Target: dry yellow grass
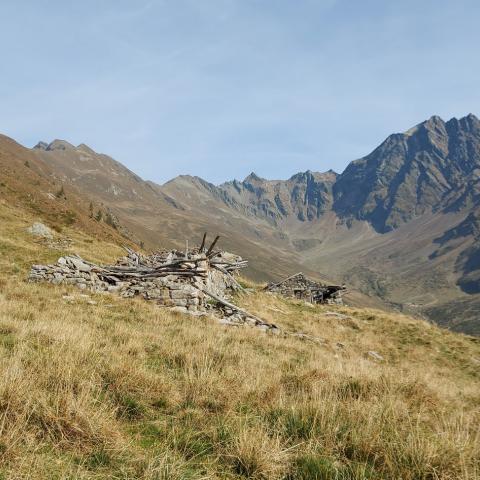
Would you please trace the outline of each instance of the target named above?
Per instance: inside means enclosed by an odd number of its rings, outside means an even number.
[[[327,479],[474,479],[480,475],[479,396],[480,345],[476,339],[451,333],[401,315],[343,307],[334,309],[351,317],[343,320],[325,314],[331,307],[311,307],[258,292],[236,299],[245,307],[290,331],[301,331],[325,340],[319,344],[292,337],[266,335],[250,328],[225,328],[208,318],[201,319],[172,314],[140,300],[125,300],[110,296],[81,297],[79,291],[69,288],[25,283],[29,264],[55,260],[61,253],[37,243],[24,232],[32,219],[16,210],[0,204],[0,479],[273,479],[296,480]],[[108,261],[120,253],[119,247],[96,241],[78,231],[66,231],[76,241],[73,250],[94,261]],[[380,362],[365,354],[373,349],[385,358]],[[72,302],[62,299],[65,292],[76,297]]]

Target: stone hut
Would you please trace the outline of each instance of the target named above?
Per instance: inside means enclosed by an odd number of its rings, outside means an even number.
[[[316,304],[343,304],[342,295],[346,290],[345,286],[321,284],[306,277],[303,273],[300,272],[285,279],[278,283],[269,283],[266,288],[267,291],[280,294],[286,297],[301,299],[308,302]]]
[[[206,310],[209,298],[228,296],[228,291],[232,291],[240,287],[235,278],[235,273],[241,268],[247,266],[247,262],[237,255],[219,251],[214,251],[212,246],[207,252],[203,247],[184,252],[175,250],[157,252],[150,255],[144,255],[127,248],[127,255],[121,258],[113,265],[100,266],[89,262],[75,255],[62,257],[54,265],[33,265],[29,277],[29,281],[44,281],[59,285],[75,285],[81,289],[93,292],[104,292],[115,293],[123,297],[141,296],[145,299],[166,307],[170,307],[182,312],[201,313]]]

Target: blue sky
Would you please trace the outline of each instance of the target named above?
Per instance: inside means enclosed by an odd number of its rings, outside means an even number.
[[[242,179],[251,171],[268,178],[287,178],[300,170],[343,170],[348,162],[369,153],[390,133],[403,131],[436,113],[446,119],[480,112],[480,2],[474,0],[196,0],[1,0],[0,131],[31,147],[39,140],[65,139],[75,144],[86,143],[96,150],[114,157],[145,178],[163,182],[178,174],[193,174],[217,183],[234,178]]]

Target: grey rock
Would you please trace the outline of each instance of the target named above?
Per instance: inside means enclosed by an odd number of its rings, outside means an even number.
[[[187,300],[183,299],[175,299],[173,301],[176,306],[187,307]]]
[[[42,223],[38,222],[35,222],[32,226],[27,229],[28,232],[35,236],[39,236],[40,237],[49,239],[53,239],[54,235],[53,236],[53,231],[48,227]]]
[[[270,327],[268,325],[262,324],[258,324],[260,325],[256,325],[256,328],[262,331],[268,331]]]
[[[80,259],[73,257],[67,257],[67,262],[73,266],[76,269],[81,272],[90,272],[92,268],[92,267],[87,264]]]
[[[229,326],[233,326],[237,327],[241,325],[240,324],[232,321],[230,319],[226,318],[222,318],[218,320],[218,323],[222,325]]]
[[[111,285],[107,287],[107,291],[112,293],[117,292],[121,289],[121,286],[117,285]]]
[[[346,320],[348,319],[352,320],[353,318],[353,317],[343,314],[337,312],[333,312],[329,311],[322,314],[325,316],[334,317],[342,320]]]
[[[380,362],[384,361],[383,355],[382,357],[378,352],[374,351],[368,351],[367,354],[367,356],[375,360]]]
[[[187,292],[183,289],[179,290],[173,290],[171,291],[171,295],[172,299],[187,299],[189,296],[188,292]]]

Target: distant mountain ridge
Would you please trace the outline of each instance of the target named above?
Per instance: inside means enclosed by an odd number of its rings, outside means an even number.
[[[477,206],[480,202],[480,192],[478,178],[480,166],[480,121],[472,114],[458,120],[454,118],[445,123],[440,117],[435,116],[402,134],[393,134],[368,156],[350,163],[341,175],[331,171],[323,173],[309,171],[297,173],[285,181],[267,180],[259,177],[253,172],[242,181],[234,180],[215,187],[224,192],[225,201],[235,205],[242,205],[259,214],[276,221],[291,215],[295,216],[301,221],[314,220],[331,208],[339,217],[366,220],[380,233],[385,233],[424,213],[441,209],[458,210],[466,207]],[[215,189],[214,185],[208,184],[211,190]],[[173,179],[167,185],[177,180]]]
[[[76,147],[65,141],[41,142],[33,149],[24,151],[32,163],[36,159],[48,168],[48,177],[85,195],[90,201],[108,208],[149,247],[169,245],[200,237],[205,230],[224,236],[224,246],[252,259],[250,275],[259,280],[273,279],[300,270],[314,276],[343,282],[369,296],[371,300],[426,315],[442,324],[456,329],[480,334],[480,233],[480,120],[470,113],[465,117],[446,121],[434,116],[403,133],[392,134],[367,156],[350,163],[343,173],[309,171],[297,173],[287,180],[266,180],[252,172],[243,181],[233,180],[216,186],[198,177],[182,175],[160,185],[144,180],[113,159],[82,144]],[[369,302],[368,297],[358,296],[352,301]]]
[[[329,171],[324,173],[308,171],[297,173],[287,180],[265,180],[253,172],[242,181],[234,180],[216,186],[196,177],[182,176],[165,183],[166,189],[180,178],[198,182],[228,204],[263,217],[275,223],[292,215],[301,221],[313,221],[329,210],[333,210],[339,218],[366,220],[380,233],[385,233],[425,213],[440,210],[455,211],[480,205],[479,171],[480,167],[480,121],[472,113],[458,120],[454,118],[446,122],[436,115],[404,133],[390,135],[380,146],[367,156],[350,163],[342,174]]]

